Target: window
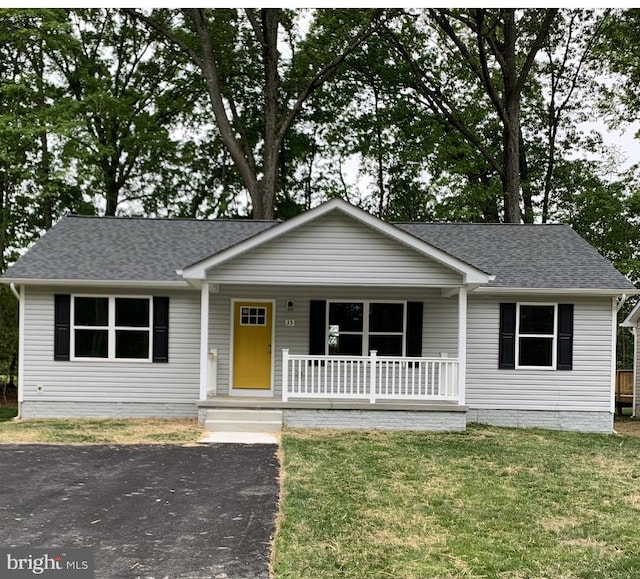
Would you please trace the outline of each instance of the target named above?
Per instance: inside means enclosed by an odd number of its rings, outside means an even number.
[[[267,311],[265,307],[252,307],[254,306],[246,307],[241,307],[240,324],[243,326],[265,326],[267,317],[266,311]]]
[[[518,304],[517,311],[517,338],[516,342],[518,367],[534,367],[555,368],[556,343],[557,313],[557,305],[527,304]]]
[[[151,360],[151,342],[152,300],[147,297],[117,297],[73,296],[71,316],[72,323],[71,342],[72,359],[124,359]]]
[[[351,355],[356,356],[366,355],[372,350],[376,350],[379,356],[403,356],[405,344],[405,302],[337,302],[329,301],[327,305],[328,335],[327,344],[327,354]]]
[[[553,369],[570,372],[573,368],[574,328],[574,304],[565,304],[499,303],[499,322],[498,368],[508,370],[522,368],[531,369],[536,368]]]

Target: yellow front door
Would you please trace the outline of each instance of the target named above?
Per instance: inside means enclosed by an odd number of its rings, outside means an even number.
[[[238,389],[271,389],[272,339],[272,303],[264,302],[243,301],[234,303],[233,388]]]

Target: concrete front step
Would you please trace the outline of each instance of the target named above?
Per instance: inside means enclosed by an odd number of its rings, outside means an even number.
[[[212,432],[262,432],[267,433],[280,432],[282,429],[282,411],[274,410],[226,409],[217,409],[213,410],[208,410],[205,422],[205,431]]]
[[[282,410],[272,409],[249,409],[243,408],[237,409],[221,408],[207,410],[206,420],[221,420],[244,421],[282,421],[283,414]]]

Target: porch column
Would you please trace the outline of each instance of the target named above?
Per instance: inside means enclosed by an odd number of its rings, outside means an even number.
[[[462,405],[465,404],[466,396],[466,348],[467,326],[467,287],[461,287],[458,296],[458,403]]]
[[[203,401],[207,399],[208,373],[208,349],[209,327],[209,303],[210,295],[208,282],[203,280],[201,290],[201,322],[200,333],[200,400]]]
[[[18,405],[18,418],[22,418],[24,395],[24,378],[25,366],[24,362],[25,356],[25,330],[26,292],[24,284],[20,286],[20,297],[18,305],[19,309],[19,334],[18,367],[18,387],[17,391]]]

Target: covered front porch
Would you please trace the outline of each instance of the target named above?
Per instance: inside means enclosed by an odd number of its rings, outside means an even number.
[[[468,292],[491,281],[491,276],[406,232],[337,200],[281,224],[183,270],[180,275],[201,291],[200,382],[199,408],[204,409],[223,405],[245,408],[249,398],[253,408],[281,408],[292,424],[319,425],[376,427],[394,423],[422,428],[428,414],[450,414],[456,410],[457,429],[464,418]]]
[[[292,355],[286,348],[282,353],[282,400],[310,399],[357,400],[374,404],[383,401],[444,401],[464,404],[464,389],[459,386],[464,383],[460,375],[460,364],[458,359],[397,356],[378,356],[377,351],[372,350],[369,356],[322,356]]]
[[[201,291],[200,407],[216,406],[219,398],[228,406],[237,401],[239,407],[245,407],[245,399],[259,400],[261,405],[282,407],[310,402],[320,408],[336,408],[335,404],[361,408],[392,404],[411,404],[411,410],[418,410],[420,405],[465,406],[465,379],[467,288],[387,288],[367,289],[368,301],[358,301],[365,290],[359,287],[324,289],[322,293],[335,297],[319,304],[314,298],[318,290],[293,286],[254,288],[239,286],[220,287],[204,282]],[[238,348],[245,345],[235,340],[243,307],[248,307],[252,313],[263,304],[266,328],[259,330],[270,338],[263,348],[268,353],[269,378],[264,388],[240,387],[238,373]],[[387,311],[397,311],[399,320],[397,333],[352,332],[348,336],[348,346],[357,338],[363,349],[377,343],[385,353],[370,349],[367,354],[337,353],[342,335],[336,328],[333,309],[345,309],[343,305],[364,304],[373,304],[392,305]],[[320,338],[323,354],[308,353],[314,348],[312,335],[318,323],[322,329]],[[313,309],[324,308],[323,319],[314,321]],[[393,346],[399,349],[392,356],[388,353]]]

